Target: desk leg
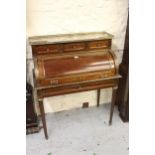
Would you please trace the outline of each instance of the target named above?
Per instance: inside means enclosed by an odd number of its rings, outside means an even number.
[[[39,101],[39,105],[41,116],[43,127],[46,140],[47,138],[48,140],[48,136],[46,124],[45,113],[44,108],[43,101]]]
[[[98,89],[97,92],[97,107],[99,107],[100,101],[100,89]]]
[[[109,125],[113,124],[112,123],[113,111],[114,111],[115,101],[116,97],[117,87],[113,87],[112,90],[113,88],[112,93],[112,98],[110,110],[110,114]]]

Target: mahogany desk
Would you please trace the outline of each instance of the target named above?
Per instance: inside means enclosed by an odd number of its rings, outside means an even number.
[[[114,107],[116,96],[116,91],[118,86],[119,78],[122,78],[118,73],[118,69],[115,60],[116,59],[111,49],[112,35],[105,32],[95,32],[93,33],[86,33],[70,34],[62,35],[44,36],[40,36],[30,37],[29,40],[32,47],[32,52],[34,60],[34,85],[36,92],[40,110],[43,127],[46,140],[48,137],[43,100],[46,97],[66,94],[85,91],[93,90],[97,90],[97,106],[99,106],[100,93],[100,89],[112,87],[112,98],[111,103],[109,124],[111,126]]]

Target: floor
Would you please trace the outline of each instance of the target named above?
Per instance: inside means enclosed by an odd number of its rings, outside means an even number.
[[[128,131],[129,123],[123,123],[119,117],[117,108],[115,108],[112,126],[108,126],[109,112],[109,104],[103,104],[99,108],[93,107],[82,109],[82,108],[59,112],[51,114],[47,114],[46,118],[47,120],[47,124],[49,139],[45,141],[44,137],[43,130],[35,134],[27,135],[27,145],[26,147],[27,151],[27,155],[129,155],[128,140]]]

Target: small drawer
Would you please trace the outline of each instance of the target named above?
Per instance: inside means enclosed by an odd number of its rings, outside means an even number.
[[[68,44],[64,44],[64,51],[73,51],[84,50],[85,48],[85,43],[70,43]]]
[[[104,49],[112,47],[111,46],[111,40],[103,40],[101,41],[96,41],[88,42],[88,45],[89,49]]]
[[[32,50],[34,55],[40,55],[44,54],[55,53],[60,51],[60,45],[34,45],[33,47],[32,45]]]

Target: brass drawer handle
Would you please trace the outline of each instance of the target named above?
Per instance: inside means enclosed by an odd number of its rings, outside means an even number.
[[[64,45],[64,49],[65,51],[69,51],[74,50],[74,51],[84,49],[86,47],[84,46],[85,44],[78,43],[80,44],[77,43],[75,44],[68,44]]]
[[[82,87],[83,86],[79,85],[78,84],[77,89],[82,89]]]
[[[51,80],[50,83],[53,85],[57,85],[58,84],[58,80],[54,79],[55,80]]]
[[[102,47],[109,47],[107,45],[103,45]]]
[[[79,77],[79,80],[83,80],[83,77]]]
[[[96,46],[102,46],[104,44],[100,43],[96,43]]]
[[[108,46],[103,43],[97,43],[96,46],[99,47],[106,47]]]
[[[43,54],[47,52],[48,51],[39,51],[36,53],[41,54]]]
[[[79,47],[76,45],[72,45],[71,48],[74,48],[72,49]]]

